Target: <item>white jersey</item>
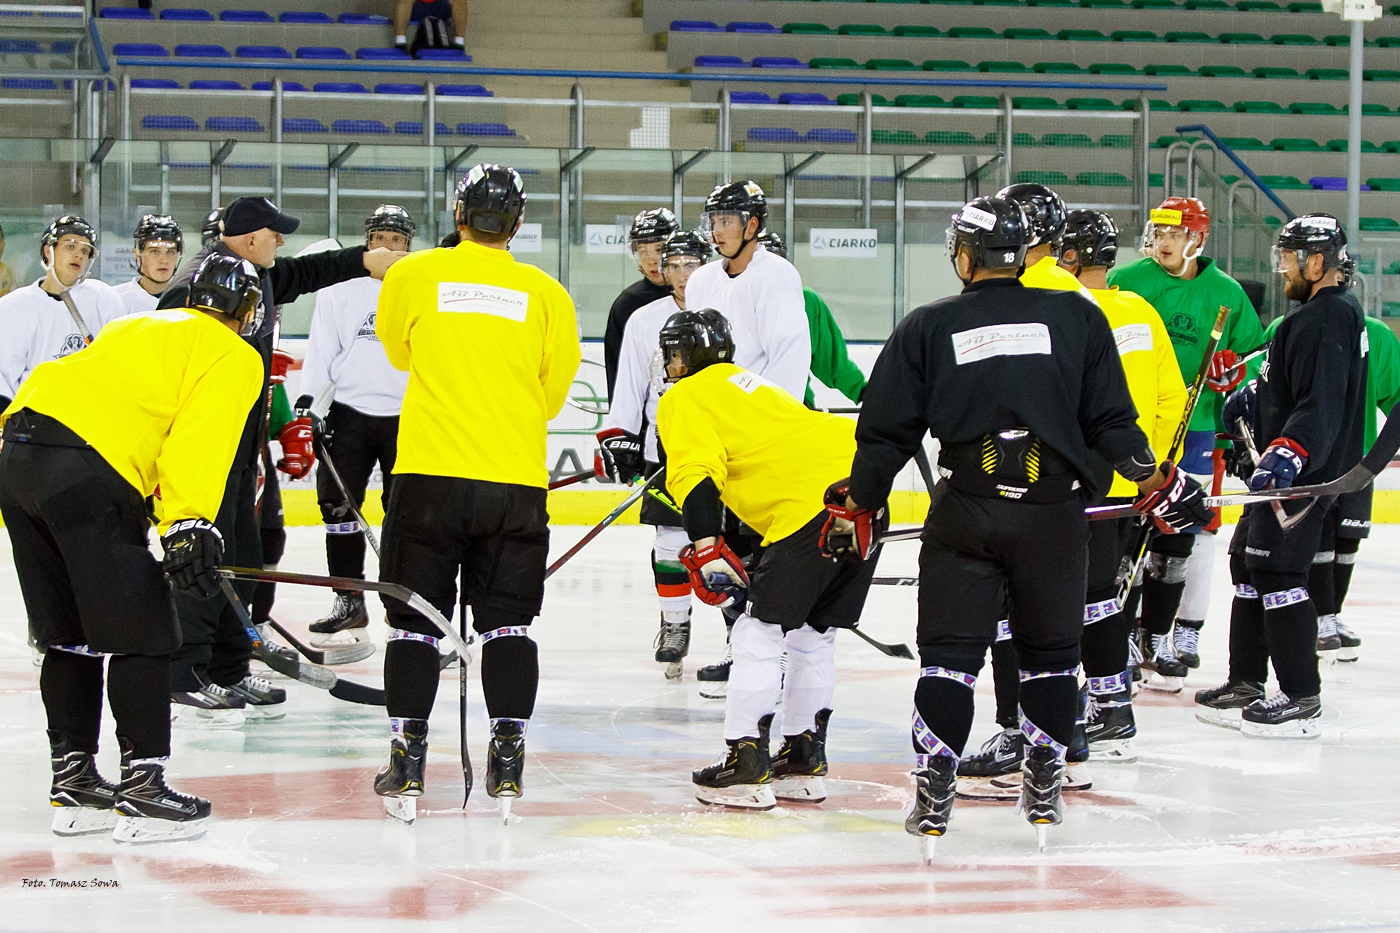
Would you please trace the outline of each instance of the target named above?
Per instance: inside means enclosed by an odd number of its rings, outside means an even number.
[[[119,296],[128,314],[156,310],[160,296],[148,293],[140,284],[140,277],[113,287],[113,291]]]
[[[39,364],[64,357],[85,348],[87,343],[62,300],[45,292],[37,282],[12,291],[0,300],[0,394],[13,399],[19,387]],[[127,309],[113,288],[99,281],[88,279],[74,286],[69,292],[88,330],[96,337],[107,323],[126,314]]]
[[[618,364],[617,377],[607,423],[634,434],[641,434],[644,422],[647,427],[644,452],[647,460],[654,463],[659,462],[656,426],[656,413],[659,395],[651,380],[651,362],[659,347],[659,333],[668,318],[680,309],[673,297],[668,295],[635,310],[625,326]]]
[[[778,385],[800,400],[804,397],[811,363],[811,340],[800,274],[788,261],[759,246],[744,272],[732,278],[727,273],[728,260],[703,265],[693,273],[686,285],[686,308],[693,310],[712,308],[722,313],[729,321],[735,345],[735,364],[757,374]]]
[[[399,416],[410,374],[396,369],[390,363],[375,330],[378,303],[382,282],[367,276],[341,282],[318,291],[302,373],[302,394],[315,396],[328,380],[336,384],[335,401],[371,416]]]

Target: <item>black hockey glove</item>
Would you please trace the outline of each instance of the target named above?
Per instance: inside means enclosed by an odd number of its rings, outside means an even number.
[[[162,569],[175,589],[197,598],[208,599],[220,592],[220,585],[217,570],[222,560],[223,546],[221,535],[213,525],[204,519],[186,519],[173,523],[161,538],[164,554]]]
[[[1134,504],[1136,510],[1151,516],[1161,531],[1167,534],[1186,532],[1205,527],[1213,521],[1214,513],[1205,503],[1205,491],[1197,481],[1170,461],[1164,461],[1160,468],[1166,477],[1166,481],[1161,487],[1145,495]]]
[[[328,449],[333,438],[333,432],[323,419],[312,411],[313,397],[309,395],[302,395],[298,399],[294,407],[296,417],[308,419],[311,426],[314,443]]]
[[[645,467],[643,441],[639,436],[618,427],[609,427],[596,434],[599,447],[595,460],[595,471],[600,478],[608,478],[614,482],[630,484],[643,473]]]
[[[1217,441],[1226,440],[1230,441],[1230,446],[1222,449],[1222,457],[1226,474],[1242,481],[1247,482],[1254,472],[1254,459],[1244,441],[1222,432],[1217,435]]]

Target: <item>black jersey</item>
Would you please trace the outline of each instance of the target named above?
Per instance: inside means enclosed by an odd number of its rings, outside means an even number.
[[[1363,455],[1369,342],[1363,317],[1356,305],[1347,300],[1345,289],[1337,286],[1324,288],[1280,323],[1264,360],[1258,379],[1254,431],[1256,443],[1261,449],[1280,437],[1293,441],[1307,452],[1308,461],[1294,484],[1307,485],[1333,481],[1358,463]]]
[[[961,293],[915,309],[896,327],[874,366],[856,431],[857,447],[849,493],[858,504],[870,506],[885,502],[896,474],[916,451],[926,430],[946,447],[976,441],[995,432],[1025,427],[1062,458],[1092,498],[1103,494],[1110,478],[1090,451],[1112,464],[1134,456],[1150,460],[1149,442],[1137,424],[1135,410],[1112,333],[1101,310],[1078,293],[1025,287],[1017,279],[995,278],[971,284]]]
[[[610,309],[605,329],[604,342],[604,359],[608,399],[612,398],[616,381],[623,338],[626,324],[635,311],[671,293],[669,288],[656,285],[645,277],[626,288],[618,295]]]

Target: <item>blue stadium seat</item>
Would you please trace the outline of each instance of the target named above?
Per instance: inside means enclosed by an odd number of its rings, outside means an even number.
[[[742,57],[729,55],[699,55],[694,60],[694,67],[746,67],[748,63]]]
[[[267,59],[292,59],[292,54],[285,48],[279,46],[265,45],[243,45],[236,48],[236,55],[240,58]]]
[[[694,20],[673,20],[670,24],[670,31],[683,32],[722,32],[725,30],[715,22]]]
[[[151,43],[115,43],[112,47],[113,55],[120,57],[156,57],[167,58],[171,55],[162,45]]]
[[[43,53],[43,48],[39,42],[33,40],[13,39],[0,40],[0,53],[7,54],[22,54],[31,55]]]
[[[203,58],[232,58],[231,53],[223,45],[182,43],[175,46],[175,56],[180,57]]]
[[[214,132],[254,133],[262,134],[266,132],[265,126],[255,119],[250,117],[234,116],[215,116],[205,120],[205,131]]]
[[[422,136],[424,131],[424,121],[397,121],[394,126],[394,134]],[[438,120],[435,124],[435,136],[447,136],[454,135],[452,129],[445,123]]]
[[[141,118],[142,129],[193,132],[198,132],[200,128],[198,123],[192,117],[171,115],[148,115]]]
[[[379,83],[374,86],[374,93],[379,94],[402,95],[421,95],[424,91],[423,86],[409,83]]]
[[[369,93],[368,89],[362,84],[354,82],[318,82],[313,85],[312,90],[319,93],[348,93],[365,94]]]
[[[803,93],[792,92],[780,94],[778,103],[786,105],[835,105],[835,101],[823,94],[817,93]]]
[[[377,14],[353,13],[342,13],[336,18],[340,24],[353,25],[389,25],[391,21],[388,17]]]
[[[735,91],[730,94],[731,103],[754,104],[770,104],[775,102],[773,98],[768,94],[764,92],[748,91]]]
[[[0,87],[9,90],[59,90],[57,82],[46,79],[7,77],[0,80]]]
[[[462,97],[489,97],[494,96],[493,92],[480,85],[441,85],[436,88],[436,92],[439,96]]]
[[[329,133],[328,129],[321,121],[311,118],[283,118],[283,133]]]
[[[726,31],[735,33],[758,34],[782,34],[782,29],[766,22],[734,21],[727,24]]]
[[[154,14],[148,9],[120,7],[109,7],[102,8],[99,14],[99,18],[105,18],[131,20],[154,20]]]
[[[308,89],[300,82],[290,81],[284,81],[283,84],[284,91],[295,91],[304,92]],[[273,82],[269,81],[258,81],[251,84],[251,90],[256,91],[269,91],[273,90]]]
[[[252,10],[225,10],[220,12],[219,19],[225,22],[253,23],[266,24],[274,23],[275,19],[271,14],[264,11]]]
[[[502,123],[487,123],[463,122],[457,124],[456,130],[459,135],[478,136],[513,137],[517,135],[515,130]]]
[[[133,89],[178,89],[182,87],[180,83],[173,79],[155,78],[133,78],[130,83]]]
[[[412,57],[403,49],[395,48],[358,48],[354,57],[359,60],[398,61],[411,61]]]
[[[190,81],[189,86],[190,90],[244,90],[243,85],[239,82],[231,80],[215,79],[198,79]]]
[[[349,52],[342,48],[336,47],[304,46],[296,48],[296,58],[312,60],[353,60]]]
[[[804,141],[804,136],[795,129],[783,127],[750,127],[746,135],[748,139],[759,142],[784,143],[799,143]]]
[[[816,143],[839,144],[855,144],[858,136],[854,130],[834,128],[812,128],[806,135],[806,141]]]
[[[799,69],[808,67],[806,63],[796,58],[780,56],[756,56],[752,62],[753,67],[762,68],[778,68]]]
[[[280,14],[279,21],[283,23],[298,24],[331,24],[335,21],[329,14],[317,11],[288,11]]]
[[[169,8],[161,11],[160,19],[175,21],[188,21],[211,22],[215,20],[214,16],[209,10],[186,8]]]
[[[462,63],[473,60],[463,49],[451,48],[449,49],[421,49],[417,54],[417,58],[422,61],[446,61]]]
[[[76,42],[69,40],[54,41],[51,45],[51,52],[56,55],[72,55],[75,50]]]
[[[370,119],[343,119],[333,121],[332,130],[337,133],[350,134],[365,134],[386,135],[390,133],[389,129],[382,121]]]

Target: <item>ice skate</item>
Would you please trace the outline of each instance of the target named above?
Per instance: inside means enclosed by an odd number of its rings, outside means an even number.
[[[772,770],[769,751],[769,732],[773,719],[771,712],[758,721],[758,736],[727,740],[727,751],[721,760],[707,767],[692,772],[697,800],[706,804],[741,809],[768,810],[775,808],[776,801],[772,785]]]
[[[1316,652],[1322,663],[1331,664],[1335,663],[1341,646],[1341,642],[1337,627],[1337,616],[1329,614],[1318,616],[1318,633],[1316,645]]]
[[[673,682],[680,680],[683,674],[683,659],[688,655],[690,635],[690,622],[667,622],[663,613],[659,631],[654,644],[656,649],[655,660],[662,665],[665,679]]]
[[[117,823],[118,815],[115,809],[117,787],[103,779],[98,772],[92,754],[70,749],[63,735],[50,731],[52,778],[50,802],[55,809],[51,829],[57,836],[74,836],[110,832]]]
[[[1204,626],[1204,621],[1176,619],[1172,632],[1172,647],[1174,655],[1190,670],[1195,670],[1200,666],[1199,648],[1199,641],[1200,629]]]
[[[1118,762],[1125,763],[1136,761],[1138,756],[1133,746],[1132,740],[1136,733],[1135,721],[1129,690],[1105,694],[1090,694],[1084,731],[1089,744],[1090,761]]]
[[[346,644],[348,637],[353,644],[364,640],[368,623],[368,617],[363,593],[337,592],[331,613],[308,626],[312,634],[311,645],[316,648],[333,647]]]
[[[1188,673],[1188,668],[1173,652],[1171,637],[1167,635],[1151,635],[1150,640],[1151,656],[1143,659],[1141,666],[1146,675],[1143,686],[1156,691],[1174,694],[1180,693],[1184,685],[1184,680]]]
[[[245,703],[244,713],[247,720],[276,720],[284,718],[286,714],[285,704],[287,695],[285,690],[275,686],[267,679],[249,674],[237,683],[229,685],[226,689],[232,694],[243,699]]]
[[[524,739],[527,724],[526,720],[502,718],[492,720],[491,725],[492,734],[487,756],[486,793],[496,801],[503,822],[509,822],[512,800],[523,796]]]
[[[911,773],[915,779],[915,797],[904,824],[907,833],[920,837],[923,845],[922,855],[926,864],[932,863],[936,839],[946,833],[957,795],[959,764],[949,756],[931,756],[919,755],[919,766]]]
[[[988,740],[977,754],[962,759],[957,765],[957,776],[962,779],[957,784],[957,795],[966,799],[990,799],[1013,800],[1019,793],[1019,774],[1024,755],[1024,739],[1019,728],[1007,728]],[[1009,787],[1004,779],[1015,776]]]
[[[1340,644],[1336,660],[1340,662],[1356,662],[1359,658],[1359,649],[1361,645],[1361,640],[1352,629],[1347,626],[1337,614],[1333,618]]]
[[[1130,676],[1130,694],[1135,697],[1140,691],[1144,677],[1141,665],[1143,660],[1142,637],[1145,633],[1141,628],[1135,627],[1131,630],[1129,637],[1129,649],[1128,672]]]
[[[1047,844],[1047,830],[1049,826],[1061,824],[1063,816],[1062,783],[1066,767],[1052,747],[1043,746],[1033,746],[1028,750],[1023,768],[1022,792],[1018,804],[1018,812],[1022,813],[1031,824],[1037,827],[1039,848],[1042,852]]]
[[[246,700],[226,688],[208,683],[195,692],[172,692],[171,697],[171,717],[173,726],[215,729],[228,729],[241,727],[246,720]]]
[[[1320,696],[1301,697],[1295,700],[1282,691],[1269,698],[1256,700],[1242,710],[1240,730],[1243,735],[1256,738],[1311,739],[1320,737],[1321,713]]]
[[[132,760],[130,750],[124,743],[122,759],[122,778],[117,791],[115,807],[118,817],[113,833],[114,842],[136,844],[200,839],[207,833],[206,822],[212,807],[208,800],[173,790],[165,783],[165,765],[163,759]]]
[[[1228,681],[1219,687],[1197,691],[1195,698],[1197,720],[1203,723],[1233,729],[1240,729],[1242,709],[1254,702],[1264,698],[1264,684],[1241,681]]]
[[[410,719],[403,722],[402,732],[392,736],[389,758],[377,775],[374,784],[375,793],[383,797],[386,812],[389,816],[405,823],[413,823],[416,817],[416,798],[423,794],[427,747],[428,721]]]
[[[724,698],[727,694],[727,685],[731,668],[733,663],[731,647],[727,642],[722,658],[715,663],[701,668],[696,672],[696,678],[699,685],[699,694],[706,698]]]
[[[828,770],[825,748],[828,724],[832,713],[831,709],[822,709],[815,715],[815,728],[794,736],[785,736],[782,746],[772,761],[773,793],[776,799],[795,802],[820,803],[827,799],[823,778]]]

